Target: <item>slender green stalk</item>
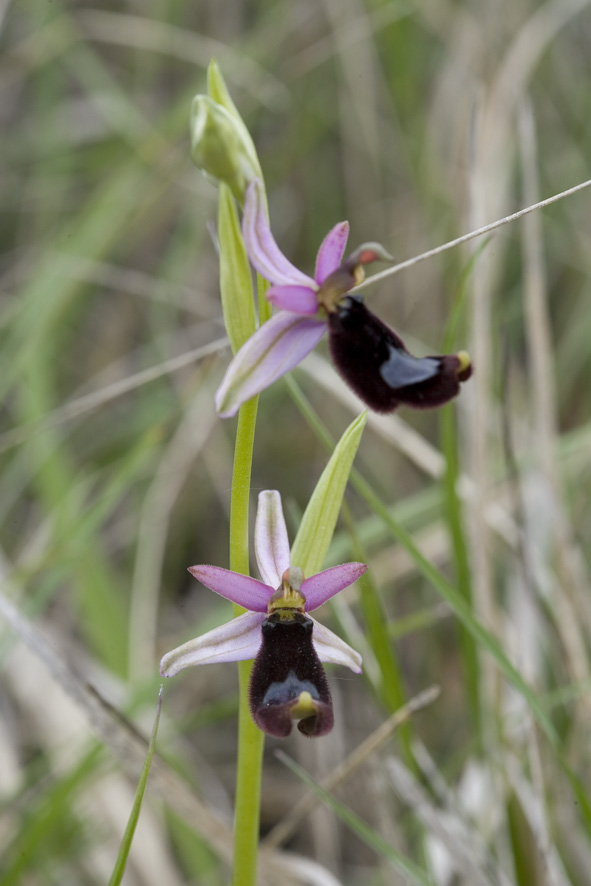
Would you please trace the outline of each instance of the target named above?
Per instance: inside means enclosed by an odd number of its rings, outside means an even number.
[[[156,714],[147,753],[135,796],[134,802],[112,875],[108,886],[119,886],[123,878],[137,824],[140,814],[156,742],[162,704],[163,685],[160,685]]]
[[[444,504],[455,563],[455,585],[473,613],[471,566],[468,551],[462,503],[457,492],[460,472],[455,405],[450,403],[440,411],[441,446],[445,459],[446,468],[442,483],[444,494]],[[468,707],[476,735],[478,752],[481,753],[484,746],[481,690],[480,663],[476,639],[463,623],[459,623],[459,635],[464,665]],[[456,351],[460,338],[459,331],[464,323],[469,292],[468,284],[478,259],[490,242],[488,237],[474,251],[464,268],[445,333],[442,352],[446,353]]]
[[[455,581],[457,589],[473,612],[471,573],[461,503],[457,491],[459,468],[456,434],[455,415],[452,407],[449,403],[441,412],[441,430],[442,448],[446,458],[446,468],[443,480],[447,521],[451,539],[455,562]],[[469,710],[473,723],[479,752],[483,751],[483,728],[481,708],[478,645],[473,635],[464,625],[460,623],[459,634],[463,660]]]
[[[250,716],[248,700],[248,690],[252,661],[239,662],[239,719],[238,752],[235,808],[233,886],[255,886],[256,880],[259,827],[261,778],[264,735],[255,725]],[[258,400],[257,396],[240,407],[237,428],[232,485],[230,524],[230,569],[245,574],[249,574],[249,540],[248,521],[251,469]],[[236,616],[245,610],[235,605],[234,610]]]
[[[381,684],[378,688],[381,702],[392,713],[403,706],[407,700],[402,673],[393,645],[384,604],[377,586],[368,572],[359,579],[361,608],[366,622],[368,638],[379,665],[381,676]],[[367,557],[358,536],[350,509],[345,502],[342,512],[351,542],[352,557],[362,562],[367,562]],[[410,721],[401,724],[399,734],[402,751],[407,767],[417,775],[418,770],[412,749],[412,727]]]

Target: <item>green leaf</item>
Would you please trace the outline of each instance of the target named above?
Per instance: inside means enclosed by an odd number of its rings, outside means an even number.
[[[336,447],[316,486],[302,519],[291,553],[291,562],[301,568],[306,576],[313,575],[321,569],[330,545],[353,462],[367,418],[367,412],[363,412],[347,429]]]
[[[163,686],[161,685],[158,698],[156,715],[146,757],[136,792],[135,799],[112,875],[109,881],[109,886],[119,886],[123,877],[136,826],[140,813],[155,746],[162,704]]]
[[[455,564],[455,585],[470,609],[474,611],[472,596],[472,579],[463,507],[458,492],[460,464],[456,426],[456,404],[449,403],[440,411],[441,445],[445,460],[445,471],[442,481],[445,511]],[[484,745],[482,710],[480,664],[476,638],[463,624],[460,629],[460,643],[464,665],[468,705],[480,749]],[[467,285],[479,256],[491,239],[487,239],[474,251],[463,272],[447,326],[443,346],[443,353],[455,352],[457,348],[458,331],[465,316],[469,290]]]
[[[220,289],[225,325],[233,352],[235,354],[254,332],[256,323],[252,279],[249,263],[242,235],[235,201],[228,185],[220,182],[218,218],[218,231],[220,250]]]

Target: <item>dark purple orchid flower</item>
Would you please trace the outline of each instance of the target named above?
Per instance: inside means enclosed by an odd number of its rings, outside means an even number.
[[[307,614],[358,579],[368,569],[364,563],[346,563],[305,578],[299,568],[290,564],[290,551],[279,491],[267,490],[260,493],[255,530],[255,553],[262,581],[218,567],[203,565],[190,567],[189,571],[211,590],[249,610],[226,624],[188,642],[166,654],[161,660],[160,673],[168,678],[188,667],[210,663],[255,659],[249,693],[252,717],[261,730],[278,737],[286,737],[291,731],[293,719],[299,720],[298,729],[307,736],[325,735],[333,726],[333,712],[329,687],[321,662],[329,662],[344,665],[357,673],[361,673],[361,656],[341,639]]]
[[[379,260],[391,260],[391,256],[377,243],[365,243],[343,260],[349,227],[347,222],[338,223],[326,236],[319,250],[313,279],[296,269],[281,252],[272,235],[268,222],[261,182],[257,179],[250,184],[246,192],[243,222],[243,235],[250,261],[258,272],[272,284],[266,298],[280,310],[247,341],[231,362],[216,396],[216,409],[223,418],[234,415],[242,404],[296,366],[316,345],[327,330],[332,357],[337,370],[359,397],[371,408],[380,412],[392,412],[400,403],[419,408],[438,407],[458,394],[461,383],[471,376],[470,356],[464,351],[452,355],[417,358],[409,353],[400,338],[365,307],[360,297],[346,294],[364,279],[364,265]]]

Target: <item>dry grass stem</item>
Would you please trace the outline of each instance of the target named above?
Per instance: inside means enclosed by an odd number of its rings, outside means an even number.
[[[449,851],[455,870],[463,875],[472,886],[511,886],[511,880],[493,858],[481,836],[456,814],[438,808],[431,802],[427,793],[405,766],[399,761],[390,757],[385,764],[395,790],[405,804],[410,806],[429,832],[437,836]]]
[[[392,275],[463,244],[492,232],[531,213],[541,209],[591,186],[591,178],[554,195],[495,221],[477,228],[468,233],[402,262],[398,263],[390,268],[367,277],[365,281],[357,286],[353,291],[357,292]]]

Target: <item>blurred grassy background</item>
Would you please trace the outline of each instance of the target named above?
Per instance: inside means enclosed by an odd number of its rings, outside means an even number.
[[[2,591],[38,628],[73,674],[58,673],[57,662],[2,630],[0,702],[0,882],[4,884],[101,884],[107,882],[133,798],[143,750],[125,718],[147,733],[155,709],[160,654],[228,618],[229,606],[196,584],[185,571],[191,563],[227,564],[227,529],[234,423],[216,418],[212,398],[229,359],[221,318],[212,230],[218,193],[189,162],[188,116],[192,95],[205,89],[205,67],[215,55],[256,143],[267,182],[274,235],[294,264],[310,272],[321,237],[342,217],[351,221],[351,245],[378,239],[401,260],[589,178],[591,17],[584,1],[478,3],[372,0],[272,2],[150,0],[100,5],[24,0],[1,4],[0,112],[2,121],[0,518]],[[459,248],[365,291],[372,309],[421,353],[468,346],[477,370],[457,402],[436,415],[410,412],[368,423],[356,465],[426,555],[456,586],[529,684],[557,733],[553,744],[535,727],[530,710],[358,493],[348,499],[358,539],[343,522],[330,558],[367,557],[373,583],[344,597],[323,618],[364,648],[366,676],[332,671],[337,727],[316,744],[296,735],[280,745],[317,777],[325,775],[407,697],[437,682],[442,696],[341,786],[337,794],[381,837],[444,886],[511,883],[586,886],[591,868],[590,815],[582,799],[589,786],[591,437],[588,195],[585,191],[495,233],[480,252]],[[125,884],[226,883],[235,759],[236,668],[224,665],[190,671],[167,685],[158,748],[169,762],[153,772]],[[290,517],[291,535],[326,460],[326,450],[282,381],[261,397],[252,490],[280,488]],[[263,856],[260,876],[270,882],[403,884],[409,881],[320,806],[285,839],[290,855]],[[323,346],[294,377],[335,438],[361,408],[334,377]],[[306,790],[272,753],[280,743],[268,740],[261,819],[266,835]],[[112,707],[100,705],[86,685],[94,686]],[[297,854],[315,861],[297,873]]]

